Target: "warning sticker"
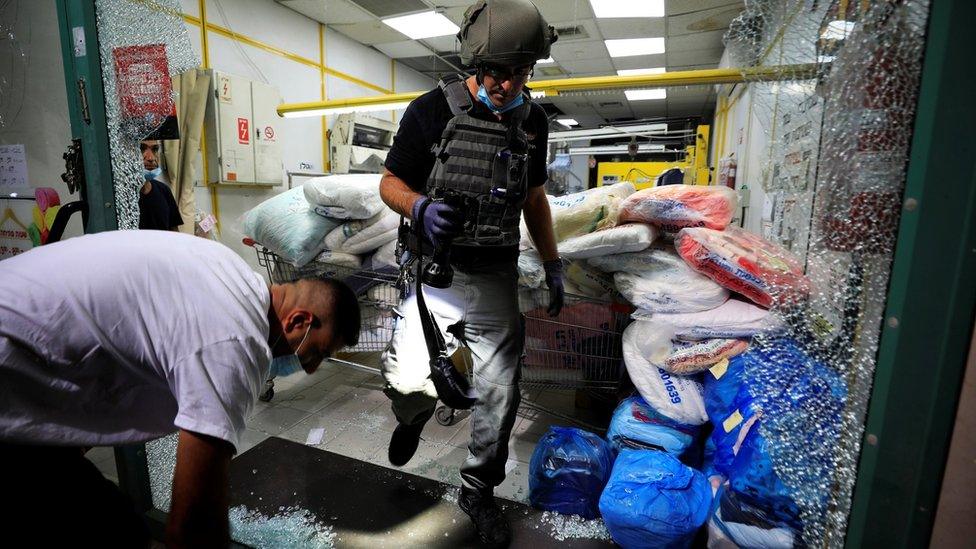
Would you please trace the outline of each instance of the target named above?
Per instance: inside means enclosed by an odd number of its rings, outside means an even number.
[[[226,103],[232,103],[232,89],[230,76],[221,75],[218,79],[218,96],[220,101]]]
[[[727,358],[724,358],[710,368],[710,372],[714,377],[716,379],[720,379],[726,372],[728,368],[729,362]]]
[[[246,118],[238,118],[237,121],[238,139],[240,144],[250,144],[249,120]]]

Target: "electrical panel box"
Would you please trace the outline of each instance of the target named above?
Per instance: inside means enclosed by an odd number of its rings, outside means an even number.
[[[220,71],[211,71],[214,92],[209,98],[205,118],[207,165],[207,182],[213,184],[272,186],[282,184],[282,165],[280,143],[280,118],[277,113],[277,107],[281,102],[280,95],[274,87]]]

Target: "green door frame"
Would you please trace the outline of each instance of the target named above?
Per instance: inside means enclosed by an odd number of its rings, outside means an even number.
[[[86,233],[114,230],[118,228],[102,76],[96,26],[94,0],[56,0],[61,40],[63,65],[72,138],[81,140],[86,178],[85,191],[88,207],[88,221],[84,229]]]
[[[903,205],[880,348],[846,542],[846,547],[925,547],[929,544],[973,328],[976,306],[976,141],[972,133],[976,120],[972,99],[976,90],[971,22],[976,20],[976,3],[969,0],[932,0],[919,99]]]

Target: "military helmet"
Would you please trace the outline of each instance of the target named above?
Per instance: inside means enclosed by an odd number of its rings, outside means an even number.
[[[461,62],[468,67],[486,63],[509,67],[516,67],[534,64],[537,60],[549,57],[551,44],[558,39],[552,26],[548,25],[536,6],[528,0],[480,0],[467,9],[457,37],[461,44],[460,53]]]

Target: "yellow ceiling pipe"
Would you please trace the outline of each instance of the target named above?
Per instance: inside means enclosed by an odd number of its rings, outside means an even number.
[[[644,75],[586,77],[535,81],[531,82],[532,91],[554,95],[568,91],[607,90],[627,88],[707,85],[786,80],[801,80],[813,78],[817,71],[817,63],[794,65],[696,70]],[[409,102],[426,92],[410,92],[372,96],[299,103],[282,104],[278,108],[278,115],[283,116],[298,116],[318,114],[325,110],[333,112],[342,109],[355,110],[359,108],[377,107]]]

